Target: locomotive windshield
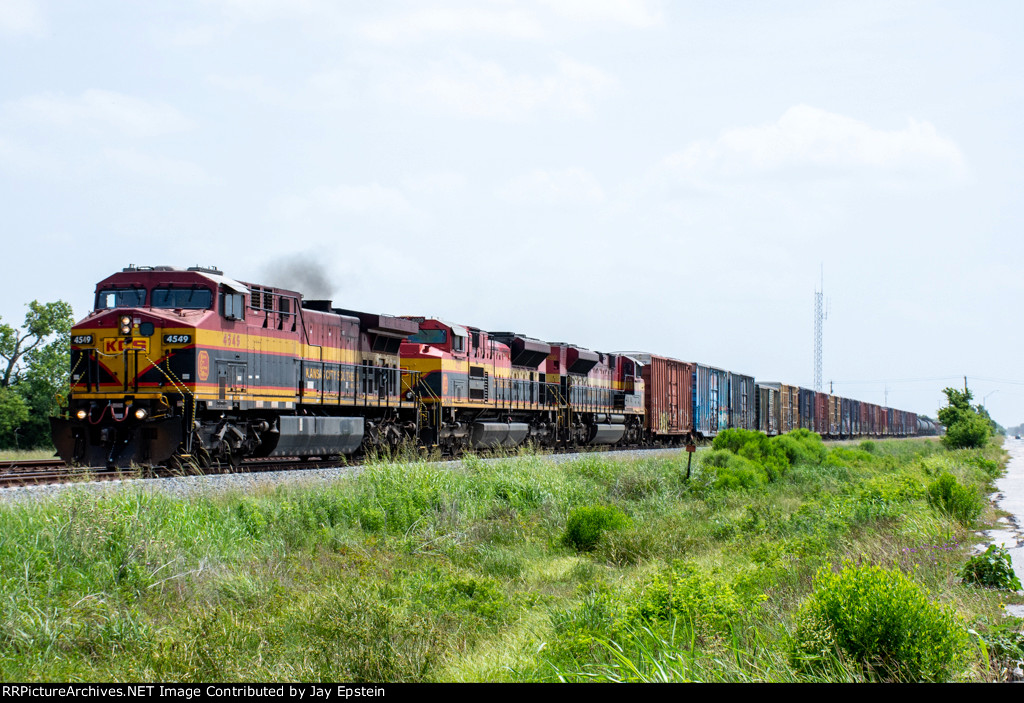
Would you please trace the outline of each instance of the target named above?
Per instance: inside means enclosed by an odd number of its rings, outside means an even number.
[[[153,288],[150,307],[157,308],[188,309],[212,309],[212,293],[209,289],[200,287],[190,288]]]
[[[115,308],[133,308],[144,306],[146,290],[141,288],[120,288],[100,291],[97,295],[95,309],[99,310]]]
[[[424,329],[415,335],[408,337],[410,342],[433,345],[444,344],[447,340],[447,331],[440,329]]]

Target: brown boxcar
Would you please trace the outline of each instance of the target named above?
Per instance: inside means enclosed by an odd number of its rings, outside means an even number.
[[[828,434],[832,437],[839,437],[841,433],[841,425],[842,415],[841,411],[842,405],[842,399],[834,395],[828,395],[829,421]]]
[[[644,381],[647,430],[650,437],[657,440],[683,439],[693,434],[693,382],[695,364],[652,354],[637,352],[625,354],[643,363],[642,376]]]
[[[820,392],[815,392],[814,396],[815,410],[814,425],[813,430],[823,437],[829,435],[829,397],[826,393]]]
[[[780,394],[780,433],[787,433],[800,427],[799,387],[783,384],[779,384]]]

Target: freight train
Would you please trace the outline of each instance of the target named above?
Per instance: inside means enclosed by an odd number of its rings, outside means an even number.
[[[566,342],[547,342],[518,333],[483,330],[434,318],[389,316],[337,308],[328,300],[306,300],[299,291],[237,281],[215,268],[128,267],[97,283],[94,309],[71,330],[70,392],[61,415],[51,419],[54,444],[65,463],[90,466],[169,465],[235,465],[244,457],[335,457],[373,450],[393,450],[405,442],[455,455],[466,449],[514,447],[529,443],[542,447],[693,444],[734,426],[774,435],[803,427],[830,438],[918,435],[916,414],[779,383],[759,383],[751,376],[644,352],[601,353]]]

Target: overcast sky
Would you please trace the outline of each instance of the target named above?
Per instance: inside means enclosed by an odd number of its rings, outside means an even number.
[[[321,0],[179,0],[168,2],[0,0],[0,212],[5,256],[0,319],[20,323],[28,300],[67,299],[84,316],[97,281],[126,265],[216,265],[236,279],[292,285],[345,307],[398,314],[423,314],[493,330],[511,330],[604,351],[642,349],[809,387],[813,382],[814,293],[822,267],[830,312],[824,328],[824,379],[841,395],[894,406],[934,416],[945,386],[968,384],[1002,424],[1024,422],[1020,193],[1024,192],[1024,2],[785,2],[595,0],[348,2]],[[328,290],[313,290],[319,272]]]

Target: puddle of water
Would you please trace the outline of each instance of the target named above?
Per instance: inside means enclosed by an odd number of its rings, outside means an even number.
[[[1019,618],[1024,618],[1024,605],[1004,605],[1004,611],[1006,615]]]
[[[1024,583],[1024,537],[1019,526],[1024,523],[1024,441],[1007,438],[1004,442],[1004,448],[1009,452],[1010,457],[1005,475],[996,481],[997,494],[993,496],[998,507],[1013,515],[1006,523],[1006,529],[990,530],[985,533],[987,541],[1007,548],[1015,573]],[[1011,606],[1006,606],[1007,614],[1024,618],[1024,606]],[[987,544],[980,547],[982,551]]]

